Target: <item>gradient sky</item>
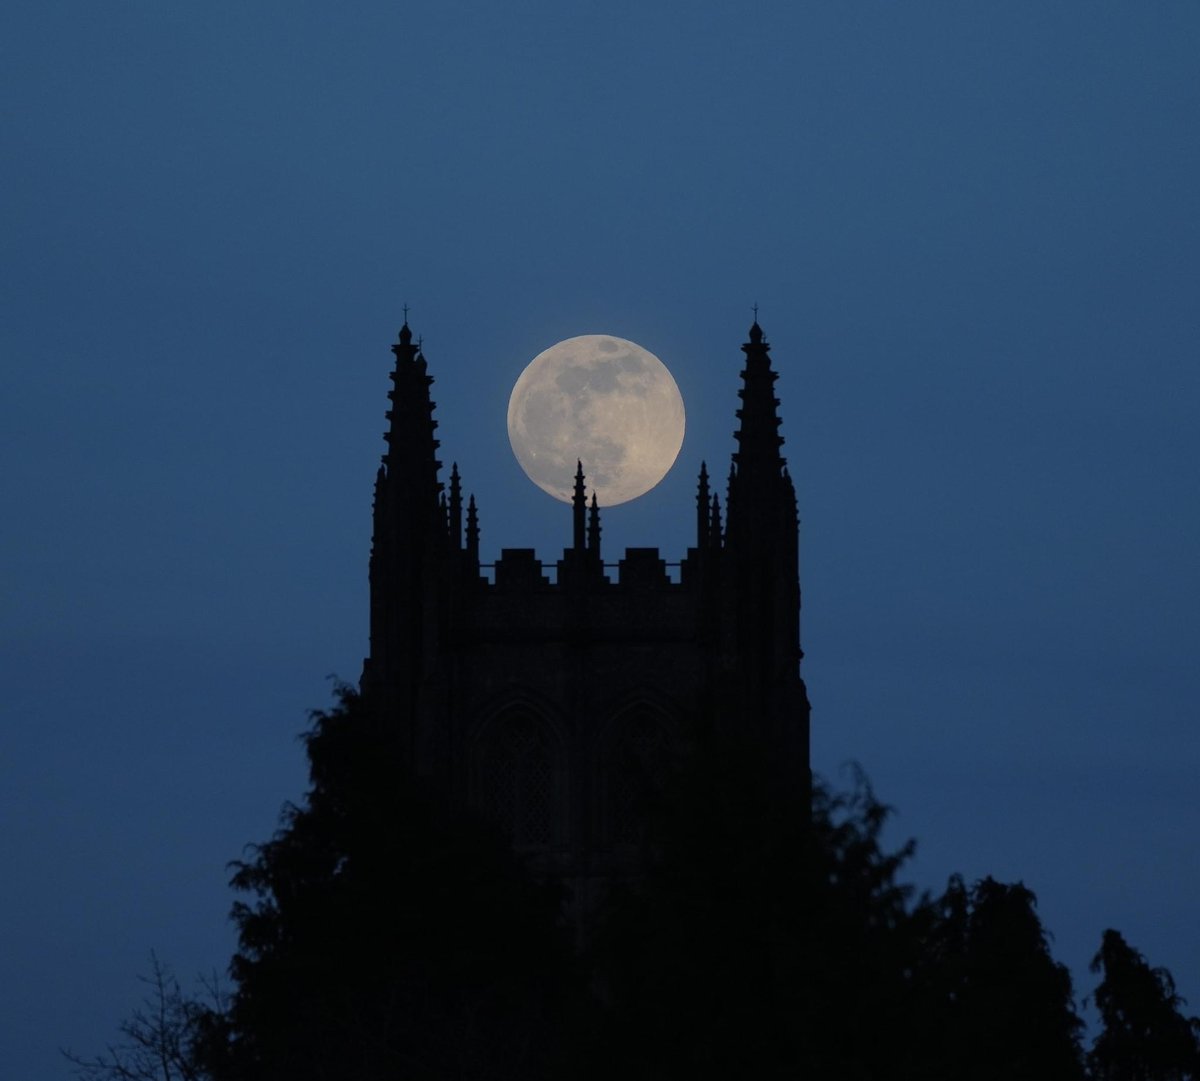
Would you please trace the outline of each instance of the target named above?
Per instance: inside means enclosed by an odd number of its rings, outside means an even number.
[[[65,1078],[58,1047],[97,1051],[136,1002],[152,948],[184,978],[225,964],[233,947],[225,863],[273,831],[282,802],[302,795],[305,710],[329,703],[328,673],[356,680],[366,648],[369,511],[395,336],[406,302],[430,363],[444,453],[480,504],[483,556],[526,545],[552,560],[569,538],[569,512],[526,480],[508,448],[504,418],[511,385],[534,355],[561,338],[599,331],[638,341],[670,366],[688,406],[688,430],[676,470],[651,494],[604,516],[606,553],[652,544],[677,560],[689,542],[697,467],[725,475],[751,303],[773,344],[789,463],[800,495],[805,658],[816,768],[829,775],[857,759],[898,813],[892,838],[918,837],[912,881],[937,889],[951,872],[1026,881],[1082,996],[1095,985],[1085,966],[1110,925],[1173,975],[1200,1011],[1200,725],[1200,559],[1200,6],[1160,3],[484,3],[8,2],[0,15],[3,318],[0,324],[0,673],[4,685],[0,750],[0,1057],[5,1077]]]

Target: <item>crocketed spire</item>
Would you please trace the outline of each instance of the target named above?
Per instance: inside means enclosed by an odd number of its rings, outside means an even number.
[[[733,456],[726,506],[726,533],[731,543],[744,544],[767,529],[772,530],[781,507],[789,506],[794,500],[793,489],[785,471],[786,461],[780,451],[784,439],[779,435],[780,419],[773,385],[778,377],[771,364],[769,344],[756,318],[750,329],[747,342],[741,347],[746,359],[741,376],[744,385],[738,392],[742,404],[736,414],[740,424],[734,435],[739,447]]]
[[[412,332],[406,320],[399,333],[399,341],[391,347],[396,360],[390,377],[393,385],[387,396],[392,404],[386,415],[390,426],[384,437],[389,447],[383,459],[392,498],[402,500],[409,514],[419,516],[436,510],[442,487],[437,475],[441,465],[436,455],[439,442],[434,436],[438,421],[433,419],[434,405],[429,391],[434,379],[427,374],[427,365],[419,345],[414,345]]]

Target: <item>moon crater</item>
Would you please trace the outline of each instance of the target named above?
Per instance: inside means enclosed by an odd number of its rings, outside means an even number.
[[[561,341],[535,357],[518,378],[510,397],[507,424],[514,455],[531,480],[549,494],[568,503],[572,500],[576,462],[582,462],[587,481],[602,506],[614,506],[640,496],[660,482],[673,465],[683,442],[685,419],[684,404],[675,381],[661,360],[634,342],[607,335],[585,335]]]

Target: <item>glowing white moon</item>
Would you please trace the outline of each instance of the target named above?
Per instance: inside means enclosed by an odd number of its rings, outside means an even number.
[[[536,356],[519,377],[510,396],[507,422],[510,441],[520,465],[533,482],[560,501],[571,502],[577,461],[582,462],[588,489],[595,491],[600,506],[612,506],[639,497],[660,482],[672,466],[682,445],[685,421],[684,403],[672,375],[658,358],[632,341],[606,335],[586,335],[563,340]]]

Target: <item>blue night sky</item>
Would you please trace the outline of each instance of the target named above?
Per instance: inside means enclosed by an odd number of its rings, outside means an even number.
[[[951,872],[1026,881],[1082,998],[1103,928],[1116,926],[1200,1008],[1200,724],[1200,559],[1200,8],[1194,3],[551,3],[9,2],[0,16],[3,319],[0,325],[0,674],[4,684],[0,755],[0,1045],[6,1078],[66,1078],[58,1047],[98,1051],[135,1003],[152,948],[188,983],[232,953],[226,863],[272,832],[282,803],[303,793],[306,710],[329,703],[328,673],[356,680],[366,648],[369,517],[394,342],[406,302],[432,368],[445,467],[455,460],[480,505],[483,559],[526,545],[552,560],[569,538],[569,511],[525,480],[508,446],[504,416],[512,384],[533,355],[567,336],[605,332],[638,341],[671,367],[688,407],[687,434],[677,467],[653,493],[604,516],[606,555],[651,544],[678,560],[690,541],[697,467],[727,470],[743,342],[755,301],[774,353],[788,458],[800,499],[805,662],[817,769],[830,776],[857,759],[898,814],[892,838],[918,837],[912,881],[937,889]]]

